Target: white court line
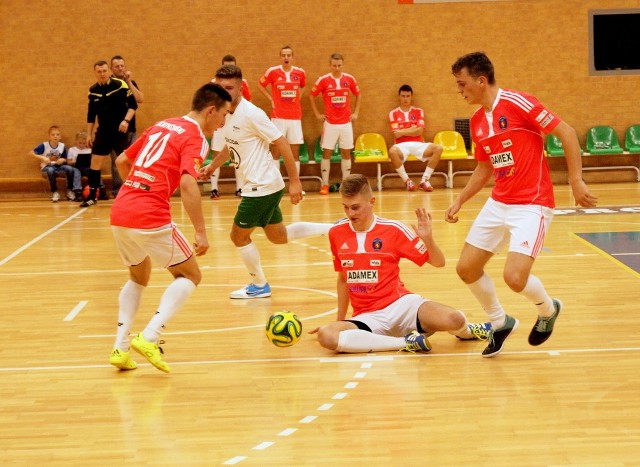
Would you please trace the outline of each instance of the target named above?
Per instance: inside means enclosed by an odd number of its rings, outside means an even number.
[[[271,446],[275,444],[275,442],[270,441],[266,441],[259,444],[252,448],[252,450],[262,450],[266,449]]]
[[[63,321],[72,321],[79,313],[88,303],[88,301],[80,301],[70,312],[64,319]]]
[[[39,235],[29,242],[16,250],[8,256],[1,260],[0,261],[0,266],[2,266],[15,257],[39,241],[55,231],[72,220],[76,217],[82,214],[86,209],[81,209],[60,223]]]
[[[278,433],[278,436],[289,436],[297,431],[297,428],[288,428]]]
[[[172,362],[171,366],[200,365],[247,364],[256,363],[284,363],[308,361],[323,363],[350,363],[361,360],[345,357],[328,358],[324,357],[300,357],[296,358],[228,360],[191,361],[185,362]],[[545,354],[553,356],[568,354],[606,353],[627,352],[640,352],[640,347],[627,347],[623,348],[607,348],[534,350],[526,351],[504,351],[499,355],[528,355]],[[467,352],[463,353],[454,353],[432,354],[428,353],[418,354],[402,354],[388,357],[374,356],[365,357],[370,361],[391,361],[404,358],[428,358],[449,357],[480,358],[480,352]],[[77,370],[113,368],[110,364],[98,364],[94,365],[68,365],[28,367],[0,368],[0,372],[19,371],[42,371]],[[361,367],[365,368],[368,363],[364,363]]]
[[[307,416],[305,417],[298,422],[302,424],[307,424],[312,422],[318,417],[316,416]]]
[[[232,458],[227,460],[228,461],[223,462],[223,465],[234,465],[248,458],[246,457],[248,456],[236,456]]]

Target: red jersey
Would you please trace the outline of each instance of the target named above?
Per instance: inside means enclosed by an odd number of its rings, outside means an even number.
[[[302,89],[306,86],[306,72],[301,68],[293,66],[291,70],[287,72],[280,66],[270,68],[266,71],[264,76],[260,78],[259,83],[264,88],[271,84],[271,94],[273,99],[274,105],[272,113],[272,118],[298,120],[302,119],[301,96]]]
[[[355,232],[347,218],[341,220],[329,230],[329,239],[333,257],[334,269],[345,276],[350,300],[353,310],[353,316],[383,309],[403,296],[410,293],[405,287],[399,276],[399,260],[404,257],[421,266],[430,258],[426,246],[412,231],[400,222],[377,217],[368,232]]]
[[[158,122],[148,129],[128,148],[124,152],[129,159],[133,161],[133,165],[116,198],[111,209],[111,225],[133,228],[150,229],[169,224],[171,220],[169,199],[178,187],[182,174],[187,173],[197,179],[199,169],[209,150],[209,145],[197,122],[189,117],[185,116]]]
[[[242,82],[242,92],[243,98],[250,101],[251,99],[251,93],[247,82],[246,79],[243,79]]]
[[[361,93],[355,79],[352,75],[346,73],[342,73],[341,77],[336,79],[330,74],[322,75],[316,82],[312,88],[311,95],[316,96],[322,92],[323,96],[324,110],[327,122],[331,124],[340,124],[349,123],[351,115],[350,98],[350,93],[357,96]]]
[[[406,129],[415,126],[425,129],[424,111],[420,108],[412,107],[406,113],[399,107],[398,107],[389,112],[389,120],[392,132],[397,130]],[[402,136],[395,139],[395,144],[410,141],[424,142],[423,135],[417,136]]]
[[[544,155],[544,140],[542,132],[549,133],[562,121],[548,110],[534,97],[524,93],[500,89],[491,112],[486,112],[480,107],[471,118],[471,131],[473,140],[476,144],[474,157],[480,161],[489,161],[493,165],[495,182],[492,194],[494,200],[507,204],[533,204],[555,208],[553,188],[547,161]]]

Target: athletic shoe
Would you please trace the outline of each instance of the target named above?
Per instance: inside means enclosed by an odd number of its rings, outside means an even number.
[[[81,202],[82,200],[82,192],[81,190],[77,190],[73,192],[75,193],[74,194],[75,198],[72,200],[76,202]]]
[[[154,366],[158,369],[166,373],[170,373],[170,366],[164,361],[162,356],[163,352],[162,348],[157,344],[146,340],[140,332],[131,342],[131,347],[143,356]],[[163,344],[163,341],[159,342]]]
[[[271,296],[271,289],[268,283],[263,286],[257,286],[254,284],[250,284],[243,288],[235,291],[230,294],[230,299],[244,299],[263,298]]]
[[[492,327],[490,321],[485,323],[469,323],[467,326],[469,330],[473,337],[468,338],[464,338],[459,336],[455,336],[459,339],[463,341],[481,340],[483,341],[488,340]]]
[[[220,195],[218,190],[216,189],[214,189],[211,191],[210,198],[216,200],[220,198]]]
[[[329,186],[327,185],[323,185],[320,190],[319,193],[321,195],[328,195],[329,191]]]
[[[106,190],[99,190],[99,194],[98,199],[101,200],[109,200],[109,196]],[[116,197],[118,192],[116,190],[113,195],[114,199]]]
[[[537,346],[543,343],[551,336],[555,322],[561,310],[563,305],[561,301],[557,299],[553,299],[554,312],[552,316],[548,317],[539,317],[529,335],[528,341],[530,345]]]
[[[407,179],[406,184],[406,189],[411,192],[416,190],[417,188],[417,187],[414,182],[410,179]]]
[[[129,351],[123,351],[116,348],[111,352],[109,360],[110,364],[122,370],[132,370],[137,368],[137,364],[131,357]]]
[[[242,196],[241,192],[241,188],[238,188],[235,192],[235,196],[237,197],[241,197]]]
[[[430,192],[434,191],[434,189],[432,185],[431,185],[429,181],[421,181],[419,187],[426,192]]]
[[[80,208],[92,206],[97,204],[98,203],[94,200],[89,199],[85,200],[79,205]]]
[[[60,197],[59,193],[57,192],[53,192],[52,195],[51,199],[53,203],[57,203],[59,201]]]
[[[67,189],[66,196],[69,201],[74,201],[76,197],[75,193],[72,191]]]
[[[429,352],[431,349],[429,342],[425,336],[421,334],[414,330],[411,333],[404,336],[405,342],[405,347],[399,350],[413,353],[418,352]]]
[[[506,314],[505,324],[501,328],[490,331],[488,340],[489,340],[488,346],[483,350],[482,355],[484,357],[491,357],[499,354],[502,350],[505,341],[512,332],[517,329],[519,322],[518,320]]]

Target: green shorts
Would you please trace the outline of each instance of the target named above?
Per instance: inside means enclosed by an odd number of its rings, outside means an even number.
[[[269,195],[258,197],[247,197],[243,196],[234,219],[234,224],[241,228],[265,227],[270,224],[277,224],[283,222],[283,217],[279,205],[284,193],[284,189]]]

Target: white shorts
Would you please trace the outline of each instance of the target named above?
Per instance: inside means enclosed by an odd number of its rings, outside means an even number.
[[[300,120],[282,119],[276,118],[272,118],[272,122],[280,131],[290,144],[303,144],[304,140],[301,122]]]
[[[417,159],[426,162],[431,157],[423,157],[424,152],[427,150],[432,143],[415,141],[410,141],[394,144],[401,152],[403,157],[403,163],[407,160],[409,156],[413,156]]]
[[[154,264],[166,268],[182,263],[191,257],[193,253],[189,243],[173,223],[168,225],[154,229],[138,229],[115,226],[111,226],[117,247],[124,264],[128,267],[140,264],[148,255]]]
[[[510,205],[498,202],[493,199],[489,198],[475,220],[466,238],[466,242],[478,248],[497,254],[509,240],[508,251],[524,254],[536,259],[543,246],[545,236],[553,217],[553,209],[538,205]]]
[[[337,142],[340,149],[354,149],[353,127],[351,122],[343,124],[331,124],[325,121],[323,127],[321,146],[324,149],[334,149]]]
[[[385,308],[377,311],[363,313],[347,320],[360,322],[368,326],[372,333],[382,335],[399,336],[403,336],[417,329],[417,320],[418,310],[421,305],[428,301],[419,295],[415,294],[408,294],[403,296]]]

